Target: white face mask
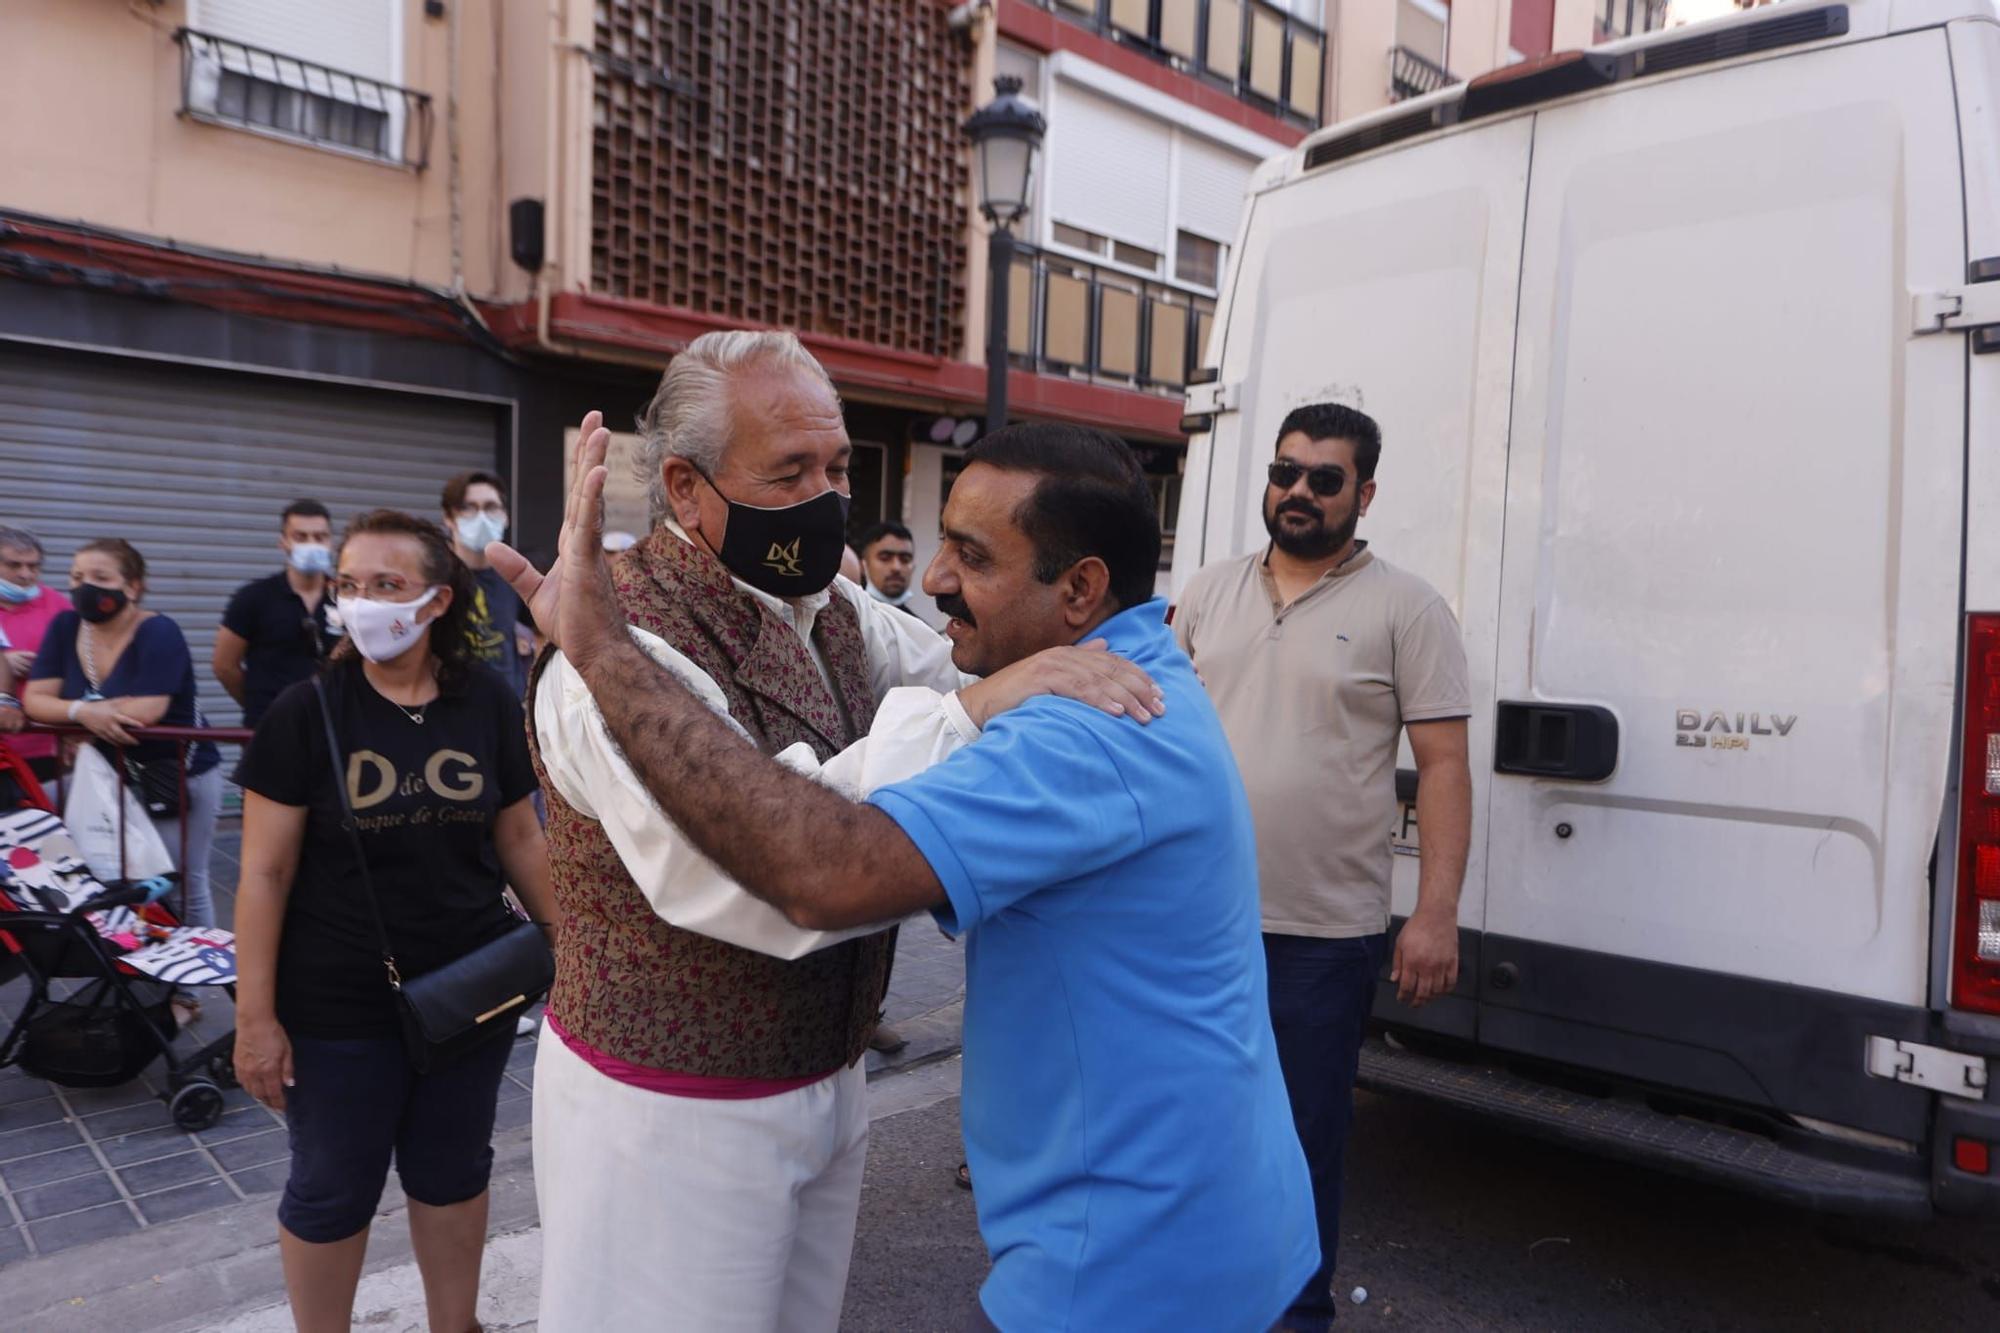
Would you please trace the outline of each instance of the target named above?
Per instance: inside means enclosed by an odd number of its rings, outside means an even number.
[[[336,605],[346,631],[364,658],[378,664],[398,659],[425,636],[427,625],[417,619],[417,613],[434,599],[441,590],[434,585],[414,601],[398,603],[362,598],[338,598]]]
[[[507,530],[507,521],[502,515],[483,513],[460,517],[455,520],[456,531],[462,545],[468,550],[480,554],[489,543],[501,540]]]
[[[289,565],[300,573],[325,575],[333,572],[334,562],[330,547],[322,543],[300,542],[288,548],[287,556]]]

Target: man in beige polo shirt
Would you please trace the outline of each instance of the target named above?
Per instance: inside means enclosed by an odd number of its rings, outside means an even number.
[[[1453,989],[1458,972],[1457,907],[1470,838],[1471,786],[1466,746],[1470,700],[1465,657],[1456,619],[1436,589],[1375,555],[1354,533],[1375,497],[1380,428],[1364,413],[1338,404],[1315,404],[1292,411],[1281,426],[1262,507],[1271,544],[1250,555],[1208,566],[1193,579],[1175,612],[1174,629],[1208,686],[1242,771],[1256,827],[1271,1016],[1295,1121],[1312,1172],[1322,1265],[1295,1301],[1281,1328],[1318,1332],[1330,1325],[1335,1309],[1330,1286],[1338,1246],[1343,1160],[1360,1049],[1388,939],[1398,736],[1407,729],[1419,774],[1420,879],[1418,904],[1396,939],[1391,974],[1402,1002],[1416,1006]]]

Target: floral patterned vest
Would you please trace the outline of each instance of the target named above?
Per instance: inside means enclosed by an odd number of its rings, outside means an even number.
[[[893,929],[787,962],[674,927],[659,917],[627,873],[601,825],[580,815],[549,787],[532,721],[545,655],[529,688],[529,742],[547,800],[552,881],[563,919],[550,1007],[570,1034],[599,1052],[652,1068],[702,1076],[780,1080],[830,1072],[859,1060],[880,1014],[896,939]],[[617,595],[629,622],[662,637],[714,680],[727,697],[731,714],[769,755],[804,740],[823,761],[869,731],[875,708],[857,614],[837,593],[816,619],[813,636],[841,698],[836,701],[796,632],[735,584],[717,559],[662,528],[612,562]]]

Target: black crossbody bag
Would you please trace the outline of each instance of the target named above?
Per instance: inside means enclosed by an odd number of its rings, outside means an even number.
[[[395,997],[406,1049],[413,1066],[421,1073],[440,1067],[503,1031],[511,1034],[517,1017],[546,993],[554,981],[555,960],[540,927],[524,919],[499,937],[424,975],[407,980],[402,979],[390,944],[350,802],[324,681],[317,674],[313,679],[326,736],[333,779],[343,815],[343,825],[354,850],[363,890],[378,938],[387,981]]]

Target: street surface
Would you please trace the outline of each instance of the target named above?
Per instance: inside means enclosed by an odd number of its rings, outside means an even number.
[[[1826,1219],[1505,1134],[1421,1105],[1362,1094],[1352,1149],[1340,1286],[1368,1288],[1367,1303],[1342,1307],[1343,1328],[1530,1330],[1988,1330],[2000,1328],[2000,1222],[1935,1221],[1921,1226]],[[956,1100],[877,1121],[844,1328],[852,1333],[958,1330],[964,1299],[985,1268],[968,1201],[950,1178],[958,1161]]]

